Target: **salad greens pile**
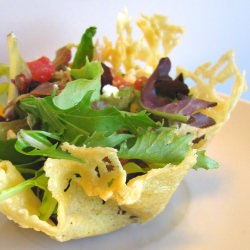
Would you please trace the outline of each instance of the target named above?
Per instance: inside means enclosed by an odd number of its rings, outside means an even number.
[[[94,49],[93,38],[96,32],[96,27],[90,27],[85,32],[77,49],[72,63],[70,63],[70,48],[66,46],[59,50],[54,61],[55,72],[50,80],[45,82],[34,81],[26,63],[20,57],[15,42],[10,42],[10,51],[11,55],[10,66],[0,65],[0,76],[6,75],[12,82],[9,86],[15,85],[18,95],[14,100],[5,107],[5,113],[1,115],[0,128],[0,161],[8,160],[13,163],[26,180],[18,185],[0,193],[0,202],[31,187],[41,200],[40,218],[46,220],[56,213],[57,203],[52,196],[47,187],[48,180],[43,171],[43,165],[47,158],[64,159],[82,162],[59,148],[64,141],[77,146],[96,147],[111,147],[116,148],[124,168],[127,172],[128,180],[134,176],[141,175],[154,168],[161,168],[169,164],[177,164],[182,161],[197,139],[190,133],[182,136],[177,133],[180,122],[192,124],[197,117],[193,116],[200,107],[206,108],[217,105],[190,97],[188,89],[181,76],[174,80],[168,75],[170,68],[170,61],[162,58],[156,70],[140,90],[135,89],[133,85],[128,85],[119,89],[118,96],[104,96],[103,91],[104,86],[108,84],[112,85],[112,71],[102,62],[93,60]],[[217,163],[205,155],[205,151],[197,151],[198,159],[194,169],[211,169],[219,167]],[[6,87],[9,83],[0,84],[0,95],[7,94]],[[171,88],[171,95],[166,95],[166,88]],[[190,104],[192,107],[190,112],[184,112]],[[137,109],[133,113],[131,107],[136,105]],[[10,136],[10,130],[17,136]],[[175,109],[171,108],[174,103]]]

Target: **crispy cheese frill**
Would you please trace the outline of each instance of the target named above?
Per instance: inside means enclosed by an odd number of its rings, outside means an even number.
[[[48,188],[51,192],[53,197],[58,201],[57,222],[57,226],[51,221],[43,221],[39,219],[39,211],[40,201],[30,189],[26,191],[0,202],[0,210],[12,220],[18,223],[21,227],[34,229],[43,232],[59,241],[64,241],[108,233],[133,223],[144,223],[158,215],[165,207],[173,193],[189,170],[196,162],[196,151],[191,149],[186,158],[178,165],[168,165],[163,168],[150,170],[147,174],[134,178],[126,184],[126,173],[123,169],[119,160],[115,149],[111,148],[89,148],[73,146],[65,143],[63,149],[84,160],[85,164],[67,160],[48,159],[45,163],[44,168],[46,175],[49,179],[48,184]],[[16,185],[24,180],[23,178],[13,165],[7,161],[0,162],[0,191]]]
[[[243,92],[247,90],[247,84],[245,78],[245,74],[240,72],[235,62],[234,53],[232,49],[221,56],[215,64],[208,62],[200,66],[193,72],[182,67],[177,67],[177,73],[181,71],[187,80],[188,78],[194,82],[194,85],[191,89],[191,94],[196,97],[208,101],[216,102],[218,104],[214,107],[203,110],[201,112],[213,118],[216,122],[216,124],[207,128],[200,129],[184,124],[183,123],[180,129],[180,133],[183,134],[190,132],[198,138],[204,135],[204,139],[194,146],[197,148],[205,148],[212,139],[220,130],[229,119]],[[229,96],[221,95],[217,93],[216,88],[220,84],[228,84],[229,88],[231,85],[231,92]]]

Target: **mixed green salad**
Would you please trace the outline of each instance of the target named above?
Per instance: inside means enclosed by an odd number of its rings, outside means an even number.
[[[47,186],[48,180],[43,170],[43,165],[47,158],[62,159],[67,159],[80,162],[83,161],[62,150],[60,146],[64,141],[77,146],[94,147],[111,147],[117,149],[119,159],[127,173],[127,181],[152,169],[166,167],[167,164],[179,164],[194,145],[204,138],[197,138],[191,133],[181,134],[178,129],[182,123],[199,128],[206,128],[214,125],[217,121],[198,111],[216,106],[216,103],[194,98],[191,94],[182,74],[173,79],[169,74],[171,63],[169,58],[162,58],[150,77],[141,76],[133,83],[126,81],[121,72],[114,72],[110,66],[94,58],[95,46],[93,40],[96,31],[96,27],[90,27],[84,33],[79,44],[76,48],[70,44],[58,49],[54,61],[44,56],[31,62],[24,61],[19,52],[15,36],[11,33],[8,37],[8,43],[10,51],[10,65],[0,65],[0,76],[4,80],[0,85],[0,161],[7,160],[12,162],[25,179],[25,181],[0,193],[0,202],[25,190],[32,189],[41,201],[40,216],[41,220],[56,219],[57,202],[52,196]],[[205,150],[197,151],[198,159],[194,169],[213,169],[218,167],[218,163],[206,156]]]

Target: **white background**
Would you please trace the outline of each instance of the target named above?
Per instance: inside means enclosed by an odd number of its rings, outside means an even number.
[[[180,44],[170,55],[174,66],[179,65],[192,69],[201,64],[207,61],[215,62],[222,54],[232,48],[234,49],[236,56],[236,62],[242,72],[245,69],[247,81],[250,83],[250,1],[246,0],[209,0],[205,1],[201,0],[163,0],[145,1],[137,0],[118,1],[108,0],[56,0],[52,1],[46,0],[29,0],[0,0],[1,21],[0,22],[0,63],[8,63],[8,57],[6,36],[9,32],[13,32],[17,35],[20,49],[25,60],[30,60],[43,55],[53,58],[56,49],[70,42],[78,43],[83,32],[86,28],[92,25],[97,26],[98,30],[96,37],[101,38],[107,33],[114,40],[115,34],[117,13],[126,7],[129,11],[129,15],[135,20],[142,12],[148,15],[155,13],[163,14],[168,16],[170,23],[180,25],[185,27],[186,31],[181,40]],[[229,93],[229,87],[221,86],[219,90],[225,93]],[[250,100],[250,94],[248,90],[243,96],[244,99]]]

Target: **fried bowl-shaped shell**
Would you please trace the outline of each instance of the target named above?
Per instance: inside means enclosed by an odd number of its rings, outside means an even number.
[[[58,222],[56,226],[52,221],[43,221],[39,219],[39,210],[40,202],[31,189],[0,202],[0,211],[6,215],[10,219],[18,223],[21,227],[34,229],[42,232],[59,241],[81,238],[108,233],[133,223],[143,223],[153,218],[161,212],[165,207],[173,193],[189,170],[196,162],[196,151],[191,149],[186,158],[178,165],[168,165],[163,168],[157,169],[153,169],[146,174],[134,178],[126,184],[126,174],[121,165],[117,156],[115,149],[109,148],[94,148],[76,147],[65,143],[62,148],[68,151],[73,155],[82,159],[86,162],[82,163],[66,160],[48,159],[45,163],[44,168],[46,175],[49,179],[48,184],[48,188],[51,192],[53,197],[58,201],[57,218]],[[8,161],[4,161],[0,163],[0,191],[16,185],[24,180],[14,166]]]

